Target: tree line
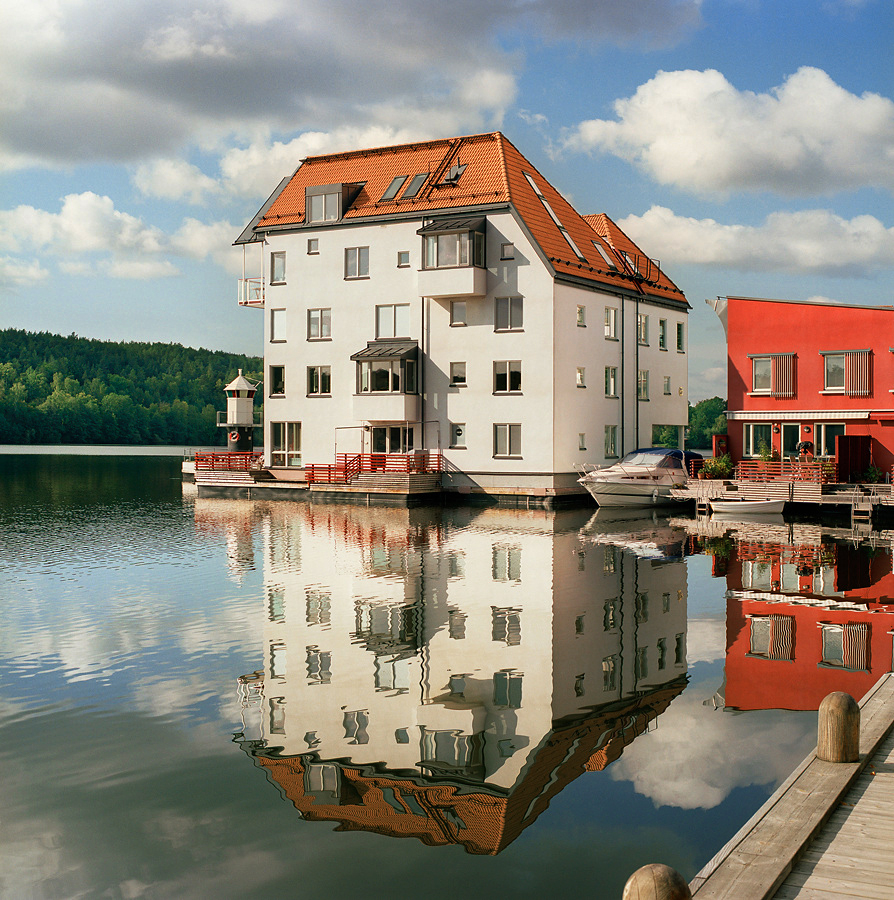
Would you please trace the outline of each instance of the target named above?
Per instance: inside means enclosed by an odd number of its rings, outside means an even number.
[[[235,377],[239,368],[249,380],[260,381],[263,364],[259,357],[184,347],[175,343],[116,342],[9,329],[0,331],[0,444],[89,444],[220,445],[226,442],[226,432],[217,426],[217,411],[225,409],[224,386]]]
[[[687,448],[700,449],[711,449],[713,434],[727,434],[726,401],[718,396],[700,401],[694,405],[689,404],[688,428],[685,444]],[[653,430],[653,446],[677,447],[677,426],[656,426]]]

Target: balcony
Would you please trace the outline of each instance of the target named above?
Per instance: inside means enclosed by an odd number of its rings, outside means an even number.
[[[419,398],[418,394],[405,394],[397,392],[371,392],[355,394],[353,400],[353,417],[358,420],[369,422],[413,422],[418,421]]]
[[[265,281],[263,277],[255,277],[239,279],[237,285],[237,301],[239,305],[243,306],[264,308],[265,302]]]
[[[487,269],[477,266],[460,266],[456,267],[423,269],[418,272],[419,295],[424,297],[439,298],[474,297],[483,296],[487,293]]]

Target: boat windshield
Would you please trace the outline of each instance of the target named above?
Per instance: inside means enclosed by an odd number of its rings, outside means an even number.
[[[684,469],[683,460],[675,455],[673,451],[665,449],[636,450],[626,455],[621,461],[620,465],[633,465],[657,468]]]

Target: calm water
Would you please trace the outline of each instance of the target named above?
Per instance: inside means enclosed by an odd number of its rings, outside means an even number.
[[[830,627],[779,614],[863,615],[881,635],[892,623],[877,595],[890,572],[890,550],[844,550],[846,542],[807,526],[721,529],[687,520],[618,519],[586,511],[413,510],[196,499],[193,487],[180,484],[178,458],[0,455],[0,830],[0,898],[240,898],[247,895],[349,897],[551,896],[619,897],[628,874],[647,862],[664,861],[690,877],[721,847],[815,744],[814,696],[834,680],[875,680],[867,659],[818,662],[794,651]],[[833,654],[834,639],[825,637],[818,653]],[[873,650],[872,668],[884,665],[882,650]],[[835,574],[839,557],[846,560],[847,578]]]

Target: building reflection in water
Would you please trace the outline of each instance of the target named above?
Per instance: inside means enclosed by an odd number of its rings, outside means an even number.
[[[336,822],[341,829],[417,838],[429,845],[458,843],[474,854],[498,854],[544,811],[553,797],[584,772],[602,770],[662,713],[686,684],[686,572],[682,554],[685,534],[646,521],[590,519],[590,512],[551,513],[540,510],[416,510],[309,504],[252,504],[263,557],[266,597],[263,669],[239,678],[245,728],[236,740],[306,819]],[[197,501],[197,517],[213,518],[216,501]]]
[[[894,582],[891,534],[866,534],[821,526],[775,522],[738,523],[701,517],[695,521],[678,520],[699,538],[704,551],[713,555],[713,571],[727,580],[727,595],[725,684],[714,698],[718,705],[740,710],[770,709],[815,710],[831,691],[845,691],[858,700],[894,665]]]

